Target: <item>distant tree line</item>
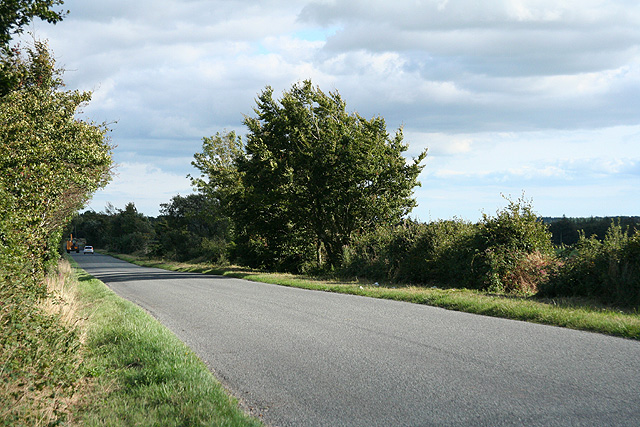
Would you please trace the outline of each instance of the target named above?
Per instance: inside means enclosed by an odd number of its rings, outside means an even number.
[[[180,261],[199,260],[226,264],[231,246],[233,246],[229,218],[222,215],[216,201],[211,201],[201,194],[191,194],[187,196],[174,196],[170,203],[162,204],[160,214],[157,218],[147,216],[138,212],[134,203],[128,203],[123,209],[117,208],[110,204],[106,207],[104,212],[86,211],[76,216],[70,221],[65,230],[65,235],[72,235],[84,244],[118,253],[129,254],[136,253]]]
[[[153,224],[156,220],[138,212],[133,202],[128,204],[122,209],[117,209],[109,203],[104,212],[97,213],[92,211],[87,211],[73,219],[66,227],[65,234],[68,238],[71,234],[83,244],[109,250],[120,253],[131,253],[136,252],[147,253],[150,243],[154,236]]]
[[[581,234],[583,234],[587,237],[595,236],[598,240],[603,240],[612,223],[615,222],[629,233],[633,233],[634,229],[640,228],[640,217],[636,216],[604,217],[569,218],[564,216],[560,218],[553,218],[547,217],[542,220],[549,225],[549,229],[552,234],[552,240],[555,245],[573,245],[577,243]]]

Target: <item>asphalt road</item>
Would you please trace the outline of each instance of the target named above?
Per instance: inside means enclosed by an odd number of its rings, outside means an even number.
[[[125,298],[145,308],[186,343],[206,362],[218,378],[250,411],[272,426],[353,426],[506,425],[546,426],[557,425],[640,426],[640,342],[559,328],[461,313],[406,303],[288,288],[228,278],[171,272],[134,266],[104,255],[73,255],[82,268]]]

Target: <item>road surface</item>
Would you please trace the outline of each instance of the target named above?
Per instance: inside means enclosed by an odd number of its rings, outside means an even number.
[[[104,282],[119,295],[143,307],[177,335],[204,360],[223,384],[253,413],[272,426],[347,426],[512,425],[541,426],[559,425],[640,426],[640,342],[590,333],[457,312],[400,302],[296,289],[221,277],[171,272],[135,266],[101,254],[72,256],[89,273]]]

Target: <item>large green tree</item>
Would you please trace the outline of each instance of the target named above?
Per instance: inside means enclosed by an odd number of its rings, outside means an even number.
[[[237,237],[255,250],[260,250],[265,264],[273,266],[296,267],[314,257],[316,262],[334,267],[340,264],[343,248],[354,234],[399,221],[416,205],[413,193],[427,150],[408,163],[403,154],[407,149],[401,129],[390,137],[383,117],[365,119],[357,113],[347,113],[346,104],[337,91],[326,94],[309,81],[303,81],[284,93],[280,100],[274,99],[272,88],[268,87],[259,95],[253,117],[246,116],[244,122],[249,131],[245,146],[236,144],[231,167],[226,167],[223,176],[231,179],[233,191],[225,193],[236,227]],[[223,184],[209,168],[202,160],[203,151],[193,164],[209,177],[208,186],[220,192]]]

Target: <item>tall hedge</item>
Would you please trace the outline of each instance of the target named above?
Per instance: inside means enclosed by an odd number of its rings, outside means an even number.
[[[46,45],[37,41],[34,47],[21,51],[13,51],[2,56],[2,72],[13,81],[12,90],[0,98],[0,211],[1,215],[0,236],[3,275],[17,269],[20,275],[25,274],[30,281],[38,281],[48,262],[56,258],[62,227],[96,190],[108,182],[111,163],[111,147],[106,137],[107,127],[76,119],[76,114],[81,106],[90,100],[90,92],[64,91],[60,71],[55,68],[55,63]]]
[[[41,421],[38,415],[41,411],[56,422],[56,403],[42,409],[60,393],[73,390],[76,374],[73,363],[79,342],[74,331],[67,328],[55,316],[44,312],[40,303],[49,297],[44,280],[46,271],[58,260],[62,227],[87,200],[94,191],[108,182],[111,165],[111,149],[104,126],[80,120],[76,117],[79,107],[91,99],[88,92],[64,91],[61,76],[45,43],[36,42],[34,46],[25,50],[3,50],[0,59],[0,75],[4,90],[0,97],[0,411],[8,425],[38,425]]]

